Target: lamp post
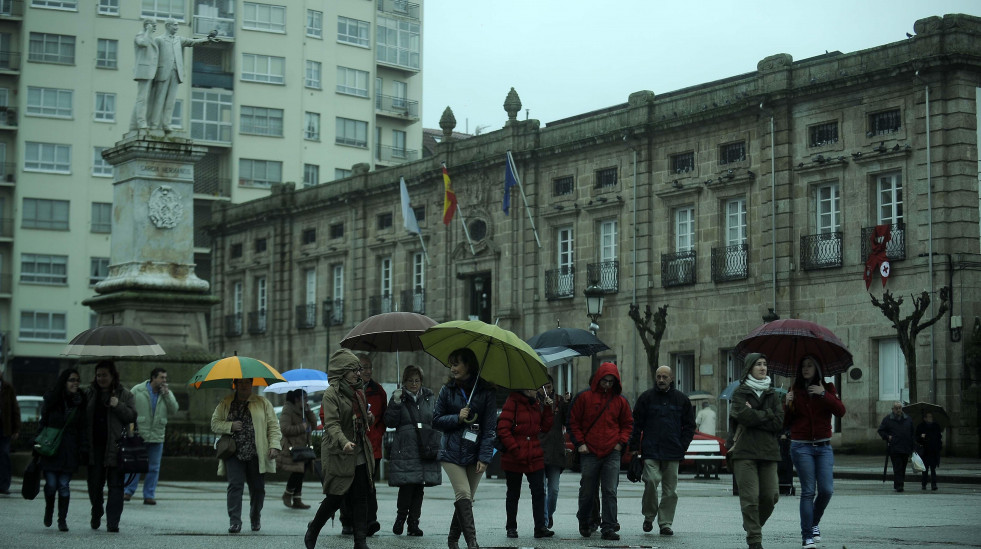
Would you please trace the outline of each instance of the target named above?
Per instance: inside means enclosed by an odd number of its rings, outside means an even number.
[[[326,336],[326,360],[325,364],[329,363],[330,355],[330,336],[329,332],[334,304],[332,299],[323,300],[322,308],[323,324],[325,328]],[[325,370],[326,372],[326,365]]]
[[[584,295],[586,299],[587,315],[591,320],[589,329],[595,336],[599,327],[596,320],[602,315],[605,296],[605,292],[594,280],[584,291]]]

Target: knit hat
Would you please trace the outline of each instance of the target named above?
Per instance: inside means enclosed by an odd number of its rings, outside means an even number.
[[[755,362],[761,358],[766,359],[766,355],[762,353],[750,353],[745,357],[744,362],[744,370],[741,379],[744,380],[750,375],[750,371]]]

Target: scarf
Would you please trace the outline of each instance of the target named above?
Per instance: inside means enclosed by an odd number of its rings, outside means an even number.
[[[752,389],[759,398],[765,390],[770,388],[771,384],[771,378],[768,376],[761,380],[756,379],[750,375],[745,379],[744,383]]]
[[[341,395],[351,399],[353,413],[355,420],[356,431],[361,431],[358,426],[364,426],[366,422],[364,421],[367,411],[367,405],[365,395],[361,389],[362,383],[350,384],[342,378],[336,384]]]

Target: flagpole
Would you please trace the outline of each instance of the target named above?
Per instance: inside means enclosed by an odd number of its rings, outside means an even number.
[[[540,241],[530,210],[526,196],[524,192],[522,183],[515,164],[510,149],[506,153],[508,162],[515,177],[530,223],[532,227],[538,248],[542,248]]]
[[[431,262],[425,245],[421,233],[418,233],[419,238],[422,249],[423,250],[427,265],[431,265]]]
[[[456,210],[459,214],[461,223],[467,240],[472,253],[472,255],[476,255],[475,251],[463,214],[459,204],[459,198],[457,198]]]

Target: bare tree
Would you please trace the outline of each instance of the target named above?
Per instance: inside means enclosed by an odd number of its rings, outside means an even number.
[[[639,306],[631,303],[628,316],[632,319],[644,345],[647,357],[647,362],[651,375],[651,379],[654,379],[659,360],[659,347],[666,327],[667,305],[658,308],[655,314],[647,304],[643,319],[640,314]]]
[[[924,329],[934,324],[947,312],[949,305],[948,300],[949,288],[944,287],[940,289],[940,303],[938,312],[933,318],[921,324],[921,319],[929,308],[931,300],[929,292],[924,291],[918,296],[912,295],[914,308],[913,313],[902,319],[900,309],[904,298],[895,299],[888,290],[884,291],[882,302],[878,301],[875,296],[870,294],[872,304],[881,310],[884,316],[890,320],[897,333],[900,348],[904,355],[906,362],[910,402],[918,402],[917,379],[917,360],[915,350],[916,337]]]

